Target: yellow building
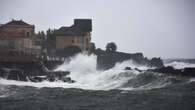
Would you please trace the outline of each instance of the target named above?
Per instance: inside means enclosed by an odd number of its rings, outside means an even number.
[[[56,49],[57,51],[62,50],[67,47],[71,46],[75,46],[79,47],[82,51],[86,51],[89,52],[90,48],[91,35],[92,27],[92,21],[89,19],[75,19],[73,25],[69,27],[61,27],[61,28],[57,30],[56,29],[54,33],[56,37]]]

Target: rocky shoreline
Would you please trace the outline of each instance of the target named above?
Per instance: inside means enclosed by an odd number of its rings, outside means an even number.
[[[68,71],[56,71],[48,70],[48,69],[43,62],[39,62],[35,61],[37,62],[0,62],[0,77],[5,79],[12,80],[26,81],[39,82],[46,80],[51,81],[51,82],[56,80],[60,80],[64,82],[72,83],[74,82],[70,77],[66,76],[70,74],[70,72]],[[52,63],[53,67],[57,66],[59,62],[56,63],[54,62]]]
[[[155,57],[149,60],[146,56],[145,58],[142,53],[134,53],[134,54],[119,52],[108,52],[100,49],[96,49],[94,52],[95,55],[97,55],[97,69],[104,70],[109,69],[115,66],[116,63],[121,62],[128,60],[132,60],[135,64],[141,65],[145,65],[151,67],[162,67],[164,66],[163,61],[159,58],[157,58]]]
[[[165,67],[155,68],[156,69],[141,70],[137,68],[133,68],[133,69],[130,67],[125,67],[125,70],[136,70],[140,72],[144,72],[142,71],[147,72],[153,72],[160,73],[168,75],[185,76],[183,77],[195,77],[195,68],[185,67],[187,68],[181,69],[175,69],[171,66],[166,66],[168,67],[163,66]]]
[[[60,61],[33,61],[21,62],[17,61],[13,62],[9,61],[9,62],[4,61],[0,61],[0,77],[3,78],[10,80],[29,81],[35,82],[39,82],[47,80],[52,82],[53,81],[60,80],[64,82],[72,83],[76,82],[67,76],[72,73],[69,71],[53,71],[57,66],[62,64],[64,62]],[[166,67],[164,66],[163,61],[159,58],[154,58],[150,59],[150,60],[145,57],[144,57],[142,53],[137,53],[133,54],[118,52],[107,52],[103,50],[99,49],[97,49],[93,52],[97,57],[97,69],[100,70],[106,70],[111,68],[115,66],[116,63],[121,62],[128,60],[132,60],[134,62],[139,65],[144,65],[149,67],[153,67],[156,69],[151,69],[145,70],[151,72],[161,73],[169,75],[186,76],[191,77],[195,77],[195,68],[174,69],[174,68],[170,66]],[[132,68],[130,67],[126,67],[125,70],[132,70]],[[141,72],[143,71],[136,68],[134,69]]]
[[[186,76],[191,77],[195,77],[195,67],[193,68],[175,69],[173,67],[169,66],[164,66],[163,61],[159,58],[157,58],[155,57],[149,60],[148,58],[144,57],[142,53],[138,53],[132,54],[120,52],[107,52],[103,50],[99,49],[96,49],[94,52],[95,55],[97,55],[97,69],[104,70],[114,67],[117,62],[122,62],[128,60],[132,60],[135,64],[148,66],[149,67],[153,67],[156,69],[149,69],[145,71],[161,73],[169,75]],[[131,67],[126,67],[125,70],[131,70]],[[134,69],[140,72],[143,71],[136,68]]]
[[[183,69],[175,69],[171,66],[166,66],[168,67],[163,67],[154,69],[150,69],[146,71],[158,72],[156,73],[161,73],[169,75],[186,76],[189,77],[195,77],[195,68],[190,67],[192,68],[188,67],[187,67]]]

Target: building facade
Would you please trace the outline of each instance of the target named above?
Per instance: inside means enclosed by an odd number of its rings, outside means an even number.
[[[61,50],[62,50],[67,47],[71,46],[75,46],[79,47],[82,51],[86,51],[89,52],[90,50],[91,33],[92,29],[92,20],[88,19],[75,19],[73,25],[69,27],[62,27],[59,29],[54,31],[54,34],[56,38],[56,51]]]
[[[0,27],[1,39],[8,40],[13,40],[23,38],[29,38],[33,40],[34,39],[34,35],[35,31],[34,32],[35,26],[33,25],[28,24],[21,20],[13,20],[5,24]]]
[[[26,51],[31,52],[32,49],[33,51],[33,46],[35,39],[35,26],[27,23],[22,20],[13,20],[9,22],[0,26],[0,47],[2,51],[4,47],[7,50],[13,50],[18,52],[19,51]]]

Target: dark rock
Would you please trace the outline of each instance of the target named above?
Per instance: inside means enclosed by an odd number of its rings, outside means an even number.
[[[11,69],[5,68],[1,68],[0,71],[0,77],[11,80],[26,81],[27,81],[27,75],[22,71],[24,70],[16,69]]]
[[[125,67],[125,70],[132,70],[131,67]]]
[[[43,82],[41,81],[47,80],[47,76],[37,76],[33,77],[29,77],[29,79],[33,82]]]
[[[27,77],[22,70],[15,69],[11,69],[13,70],[10,70],[9,75],[8,73],[7,79],[12,80],[25,81],[27,81]]]
[[[33,62],[0,62],[0,68],[4,68],[15,69],[22,70],[25,74],[26,72],[27,76],[39,76],[46,75],[47,69],[41,62],[35,62],[31,61]]]
[[[72,80],[67,83],[75,83],[77,81],[74,80]]]
[[[47,77],[50,82],[56,81],[55,80],[55,75],[53,74],[48,74]]]
[[[7,79],[8,73],[9,72],[4,69],[0,68],[0,77],[5,78]]]
[[[75,81],[71,80],[71,78],[66,76],[71,73],[69,72],[56,71],[54,72],[50,72],[48,75],[44,76],[39,76],[29,77],[29,79],[33,82],[41,82],[47,80],[51,82],[57,81],[58,80],[62,80],[60,81],[71,83]]]
[[[96,49],[94,52],[95,55],[97,55],[97,69],[104,70],[109,69],[113,67],[114,67],[117,62],[122,62],[127,60],[131,60],[135,63],[139,65],[145,65],[155,67],[163,67],[163,61],[159,58],[154,58],[150,60],[149,60],[145,57],[144,57],[142,53],[136,53],[132,54],[128,53],[118,52],[112,51],[110,52],[99,49]]]
[[[154,67],[163,67],[163,61],[159,58],[152,58],[149,62],[149,66]]]
[[[141,72],[143,71],[137,68],[134,69],[137,71]]]
[[[67,82],[75,82],[71,80],[72,79],[66,76],[70,74],[70,72],[68,71],[51,71],[47,69],[42,62],[0,62],[0,77],[7,79],[13,80],[26,81],[29,79],[30,81],[35,82],[40,82],[46,80],[53,81],[57,80],[61,80]]]
[[[184,68],[183,73],[188,76],[194,76],[195,78],[195,68]]]
[[[70,74],[70,72],[68,71],[50,71],[46,72],[48,73],[48,79],[51,81],[58,80],[62,80],[62,78]]]
[[[71,78],[69,77],[64,77],[63,76],[62,81],[67,82],[71,81]]]
[[[195,77],[195,68],[191,68],[177,69],[172,68],[174,67],[168,66],[167,67],[163,67],[155,69],[150,69],[146,71],[149,71],[161,73],[172,75],[186,76]]]

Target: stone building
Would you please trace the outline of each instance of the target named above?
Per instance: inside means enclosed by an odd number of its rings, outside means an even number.
[[[3,48],[6,48],[6,50],[23,51],[33,52],[30,50],[34,50],[33,47],[33,46],[35,39],[35,26],[27,23],[22,20],[13,20],[9,22],[0,26],[0,47],[2,52]]]
[[[54,31],[55,37],[56,35],[56,51],[62,50],[67,47],[71,46],[75,46],[79,47],[82,51],[86,51],[89,52],[90,48],[91,35],[92,27],[92,20],[90,19],[75,19],[73,25],[69,27],[62,27],[57,30]]]
[[[18,39],[21,38],[29,38],[33,39],[34,35],[34,31],[35,27],[36,26],[28,24],[21,20],[13,20],[5,24],[0,27],[1,39],[12,40]]]

